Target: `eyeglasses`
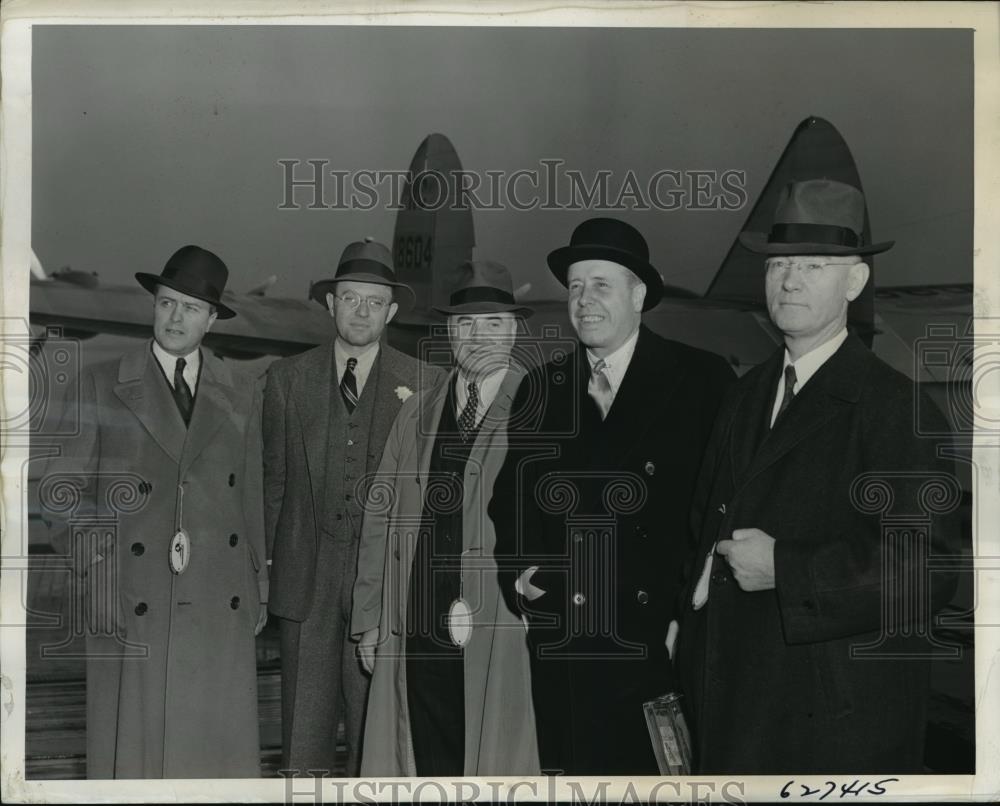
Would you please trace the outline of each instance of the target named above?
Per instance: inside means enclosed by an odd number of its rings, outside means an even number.
[[[771,258],[767,260],[766,265],[767,271],[771,272],[784,274],[788,270],[792,268],[796,268],[802,273],[807,276],[814,276],[818,275],[820,271],[828,266],[842,266],[847,268],[854,264],[839,263],[831,261],[824,262],[813,260],[806,261]]]
[[[335,295],[335,298],[348,308],[353,311],[357,310],[364,301],[368,308],[371,312],[379,313],[392,303],[391,301],[383,297],[375,296],[362,298],[361,296],[353,292],[348,291],[342,294]]]

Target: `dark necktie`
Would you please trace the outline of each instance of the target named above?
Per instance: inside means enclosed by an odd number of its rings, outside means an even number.
[[[784,371],[785,384],[783,397],[774,421],[775,425],[785,411],[786,411],[795,395],[794,389],[797,379],[794,365],[789,364]]]
[[[183,372],[186,366],[186,360],[183,358],[178,358],[175,363],[175,369],[173,383],[173,396],[183,419],[186,425],[189,424],[194,403],[192,393],[183,375]]]
[[[606,418],[614,399],[610,382],[606,374],[606,362],[601,358],[593,365],[590,381],[588,385],[588,394],[596,403],[601,413],[602,420]]]
[[[478,391],[476,384],[470,381],[467,386],[468,394],[468,400],[459,418],[458,425],[463,441],[468,442],[475,433],[476,429],[476,417],[479,400]]]
[[[359,398],[357,389],[356,378],[354,371],[357,364],[357,360],[354,356],[347,359],[346,368],[340,382],[340,388],[347,410],[349,414],[353,413],[358,403]]]

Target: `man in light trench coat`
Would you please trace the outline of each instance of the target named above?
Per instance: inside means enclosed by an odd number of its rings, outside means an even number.
[[[464,264],[464,278],[445,309],[456,367],[445,379],[407,401],[396,419],[366,505],[351,625],[365,668],[373,672],[360,772],[365,776],[538,775],[539,768],[524,625],[508,609],[500,593],[493,553],[496,533],[487,512],[495,478],[506,456],[506,426],[513,396],[525,372],[510,355],[520,322],[533,311],[516,303],[507,268],[487,260]]]
[[[196,246],[184,246],[171,257],[160,275],[138,273],[135,278],[153,295],[154,337],[117,359],[90,367],[81,377],[81,429],[50,468],[61,472],[41,480],[49,501],[59,500],[54,488],[67,483],[80,489],[79,505],[71,520],[71,548],[82,589],[87,632],[87,769],[89,778],[210,778],[259,776],[259,752],[255,637],[266,621],[267,579],[264,550],[259,389],[254,378],[236,371],[199,346],[215,321],[236,315],[220,300],[229,272],[217,255]]]

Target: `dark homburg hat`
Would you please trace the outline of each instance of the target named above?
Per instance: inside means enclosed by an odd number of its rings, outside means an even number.
[[[179,292],[215,305],[218,319],[228,319],[234,317],[236,313],[220,301],[228,278],[228,269],[221,259],[211,252],[194,245],[188,245],[179,249],[170,257],[160,275],[141,272],[135,274],[137,281],[148,291],[155,294],[157,285],[162,285]]]
[[[572,233],[570,244],[552,251],[547,258],[549,268],[562,285],[566,286],[569,266],[575,262],[587,260],[604,260],[616,263],[632,271],[646,285],[646,294],[642,311],[648,311],[659,303],[665,292],[673,296],[692,297],[692,292],[679,288],[665,286],[659,273],[649,262],[649,252],[647,244],[640,232],[630,225],[617,219],[607,218],[594,218],[582,222]]]
[[[432,308],[437,312],[448,315],[496,313],[509,312],[527,318],[535,312],[532,307],[517,304],[514,296],[511,277],[507,268],[501,264],[490,260],[467,261],[460,266],[462,277],[458,287],[450,294],[449,306]]]
[[[750,251],[767,255],[823,255],[838,256],[875,254],[893,247],[894,241],[865,245],[863,241],[865,201],[862,191],[850,185],[829,179],[816,179],[789,183],[783,190],[774,215],[774,222],[769,233],[741,232],[738,239]]]
[[[414,299],[413,291],[408,285],[397,282],[390,251],[387,247],[368,236],[362,241],[350,243],[344,250],[340,258],[335,275],[332,279],[321,280],[312,284],[309,296],[326,308],[326,293],[335,293],[336,283],[347,280],[377,284],[402,289],[408,292],[410,301]]]

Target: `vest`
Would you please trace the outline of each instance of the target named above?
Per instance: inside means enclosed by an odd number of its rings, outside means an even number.
[[[340,379],[336,374],[336,362],[334,358],[332,366],[334,393],[329,405],[328,442],[325,482],[326,493],[324,522],[320,524],[321,530],[329,535],[357,540],[359,536],[365,497],[356,487],[366,473],[369,445],[379,374],[380,354],[375,360],[354,412],[349,414],[339,389]]]

